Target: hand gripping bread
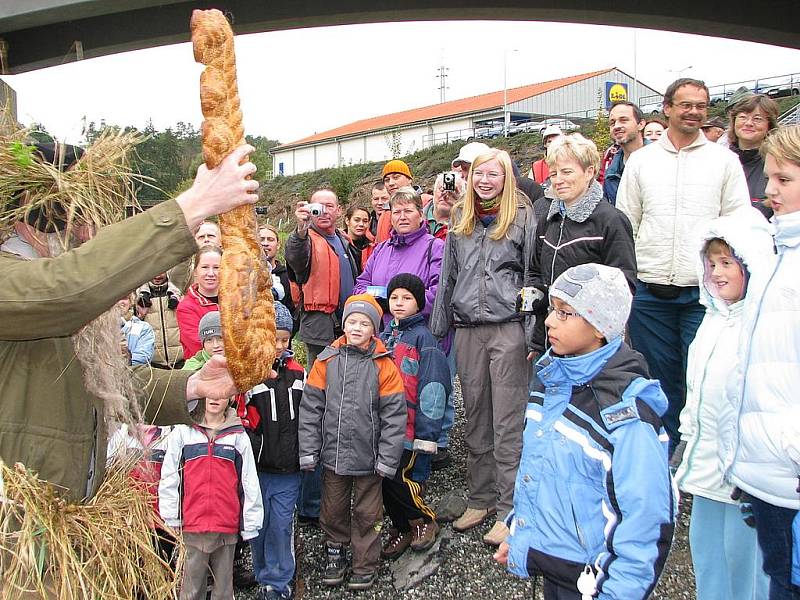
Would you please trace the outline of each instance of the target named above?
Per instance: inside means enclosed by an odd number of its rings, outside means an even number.
[[[219,304],[225,351],[229,369],[238,389],[244,392],[268,378],[275,356],[275,315],[271,287],[272,281],[263,252],[256,239],[257,231],[256,215],[253,206],[242,206],[220,216],[221,242],[224,250],[220,270]],[[202,125],[203,155],[208,168],[213,169],[234,149],[245,142],[236,78],[233,32],[224,15],[219,10],[194,10],[190,24],[195,61],[207,65],[200,78],[201,109],[205,119]]]

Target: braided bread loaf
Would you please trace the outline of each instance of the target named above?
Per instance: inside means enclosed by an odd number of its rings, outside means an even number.
[[[262,249],[256,239],[257,223],[253,206],[242,206],[220,216],[221,242],[224,250],[220,270],[219,305],[225,352],[231,374],[238,389],[245,392],[268,378],[275,356],[275,315],[271,290],[272,281]],[[205,119],[202,125],[203,155],[208,168],[213,169],[234,149],[245,142],[236,78],[233,32],[224,15],[219,10],[193,10],[190,24],[195,61],[207,65],[200,78],[201,109]]]

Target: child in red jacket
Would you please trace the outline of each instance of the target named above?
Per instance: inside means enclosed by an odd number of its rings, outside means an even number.
[[[181,530],[186,547],[186,557],[180,599],[187,600],[205,598],[207,574],[209,567],[214,579],[212,599],[233,598],[233,557],[240,530],[243,540],[254,538],[263,524],[263,505],[251,445],[241,421],[227,400],[206,399],[202,420],[194,426],[179,425],[174,428],[167,445],[159,488],[159,508],[164,521],[172,527]]]

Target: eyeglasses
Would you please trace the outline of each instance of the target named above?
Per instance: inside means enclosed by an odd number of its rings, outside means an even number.
[[[470,167],[471,163],[470,163],[463,161],[457,160],[452,162],[451,167],[455,169],[467,169]]]
[[[557,319],[561,321],[566,321],[570,317],[577,316],[581,316],[575,312],[569,312],[562,309],[558,309],[552,306],[548,306],[548,314],[555,313]]]
[[[480,180],[484,178],[484,177],[489,180],[495,180],[500,179],[505,177],[505,174],[496,172],[492,172],[474,171],[473,174],[473,180]]]
[[[689,102],[683,101],[685,102],[674,103],[670,103],[674,106],[678,107],[682,111],[688,111],[694,108],[700,111],[705,111],[708,107],[708,103],[704,102],[696,103]]]
[[[755,125],[762,125],[768,121],[767,118],[760,115],[748,115],[744,113],[741,113],[735,116],[735,122],[740,124],[744,124],[748,122],[748,121]]]

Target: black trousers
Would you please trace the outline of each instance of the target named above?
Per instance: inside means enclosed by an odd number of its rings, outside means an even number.
[[[393,479],[383,478],[382,487],[384,506],[387,513],[390,517],[394,526],[399,532],[403,533],[411,531],[410,521],[420,519],[431,523],[435,518],[435,513],[425,502],[421,494],[420,484],[411,479],[411,475],[417,456],[416,452],[409,450],[404,450],[396,475]]]

